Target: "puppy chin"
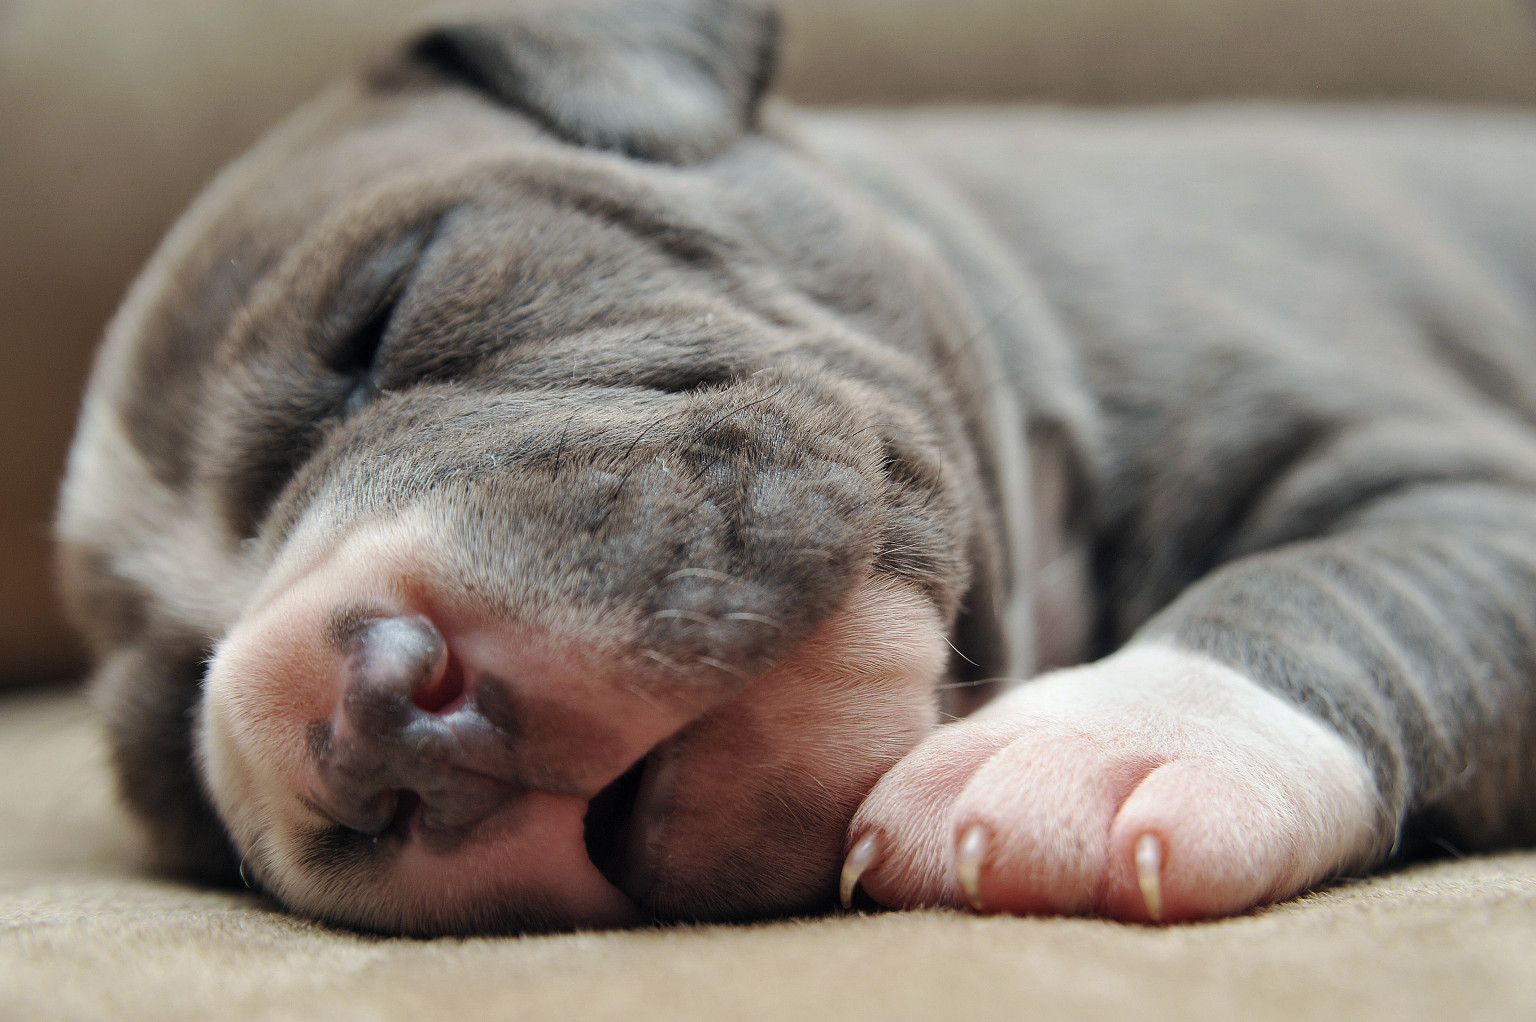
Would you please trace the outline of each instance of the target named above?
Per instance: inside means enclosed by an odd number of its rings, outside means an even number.
[[[216,714],[204,713],[199,746],[207,783],[241,853],[241,876],[295,912],[356,929],[423,936],[624,926],[640,921],[642,913],[591,864],[583,845],[587,799],[541,792],[524,792],[478,824],[472,835],[447,850],[434,848],[431,842],[399,834],[373,835],[341,832],[332,822],[308,809],[266,769],[234,747]]]

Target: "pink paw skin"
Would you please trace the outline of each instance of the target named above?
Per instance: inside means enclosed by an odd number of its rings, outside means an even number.
[[[1325,879],[1364,866],[1376,843],[1381,803],[1367,763],[1334,730],[1236,671],[1205,656],[1155,644],[1139,644],[1091,665],[1054,672],[1018,686],[968,719],[940,728],[883,777],[864,802],[849,829],[849,853],[841,884],[845,906],[858,887],[887,907],[956,906],[997,913],[1097,915],[1128,921],[1177,921],[1229,915],[1297,894]]]

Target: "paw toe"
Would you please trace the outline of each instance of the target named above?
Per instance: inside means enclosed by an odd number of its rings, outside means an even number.
[[[1230,914],[1294,894],[1369,853],[1377,811],[1374,785],[1363,759],[1330,729],[1225,667],[1188,654],[1154,650],[1059,674],[1017,690],[978,717],[940,730],[882,779],[854,819],[845,903],[858,883],[877,901],[892,907],[952,905],[993,912],[1103,915],[1125,920],[1183,920]]]

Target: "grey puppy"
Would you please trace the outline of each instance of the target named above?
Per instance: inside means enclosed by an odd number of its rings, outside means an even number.
[[[1477,848],[1532,839],[1536,686],[1536,121],[1516,114],[1219,111],[1082,115],[1039,112],[814,117],[762,102],[775,48],[773,12],[753,2],[590,0],[444,18],[292,121],[221,175],[167,239],[111,326],[91,383],[58,519],[71,610],[101,658],[96,678],[123,792],[169,867],[216,880],[243,875],[295,910],[357,927],[425,934],[754,916],[815,909],[861,888],[880,903],[1175,920],[1236,912],[1383,862],[1413,837]]]

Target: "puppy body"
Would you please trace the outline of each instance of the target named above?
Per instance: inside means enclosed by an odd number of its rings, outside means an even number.
[[[1137,839],[1150,834],[1168,848],[1156,915],[1179,917],[1239,909],[1378,861],[1406,840],[1470,847],[1531,839],[1528,571],[1534,551],[1516,523],[1527,519],[1536,222],[1522,185],[1536,161],[1529,119],[1496,115],[1240,109],[1091,116],[1015,112],[910,114],[886,123],[899,148],[963,193],[1008,248],[1030,313],[993,317],[1000,359],[1025,376],[1035,337],[1066,337],[1094,411],[1087,429],[1071,415],[1091,498],[1037,536],[1036,564],[1087,565],[1092,605],[1052,619],[1062,594],[1039,594],[1043,665],[1127,653],[1026,687],[931,741],[885,778],[852,830],[877,830],[891,883],[876,869],[861,878],[883,901],[1145,916],[1149,911],[1134,862]],[[1274,754],[1244,767],[1243,718],[1307,753],[1308,765]],[[1228,702],[1225,753],[1199,750],[1203,708]],[[1305,709],[1297,719],[1250,697],[1253,683]],[[986,838],[969,868],[956,859],[974,829]],[[1216,661],[1241,675],[1218,685]]]
[[[1224,111],[1089,117],[1017,112],[816,118],[758,104],[771,55],[768,17],[755,5],[633,3],[586,34],[580,4],[431,29],[363,83],[338,90],[224,173],[167,241],[114,322],[92,384],[59,515],[67,589],[102,658],[98,681],[128,802],[149,820],[167,863],[215,877],[244,869],[293,908],[355,925],[423,933],[800,911],[828,901],[846,847],[855,881],[883,902],[1178,918],[1239,910],[1384,859],[1408,832],[1475,847],[1529,839],[1536,518],[1536,205],[1528,196],[1536,127],[1523,116]],[[1088,660],[1008,692],[979,716],[929,735],[941,683],[1027,675]]]

